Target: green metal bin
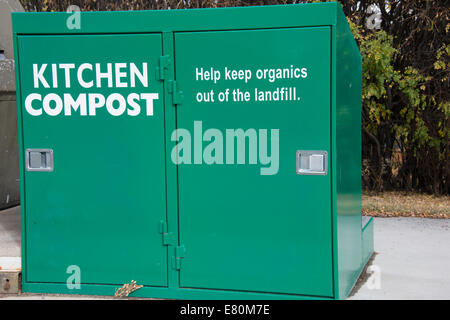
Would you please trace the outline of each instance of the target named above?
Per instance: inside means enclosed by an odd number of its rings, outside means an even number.
[[[153,11],[58,13],[13,13],[21,176],[22,228],[22,289],[26,292],[113,295],[120,286],[133,280],[144,286],[131,295],[143,297],[213,299],[342,299],[347,297],[373,250],[373,220],[363,224],[361,214],[361,57],[339,3],[235,8]]]

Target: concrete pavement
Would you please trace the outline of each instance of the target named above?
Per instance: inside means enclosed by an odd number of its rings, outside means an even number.
[[[373,261],[374,277],[379,276],[379,281],[374,278],[368,280],[350,299],[450,299],[450,220],[414,218],[375,218],[374,231],[375,240],[374,248],[377,253]]]

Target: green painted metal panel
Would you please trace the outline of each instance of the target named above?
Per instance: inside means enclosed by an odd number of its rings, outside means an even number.
[[[304,295],[306,296],[298,295],[276,294],[240,291],[202,289],[182,288],[169,288],[145,286],[144,287],[131,293],[128,297],[149,297],[165,299],[178,299],[201,300],[300,300],[330,300],[326,298]],[[22,282],[22,292],[45,293],[91,295],[97,295],[114,296],[115,293],[119,286],[109,285],[94,285],[88,284],[84,285],[78,290],[74,290],[68,289],[66,285],[50,283],[36,283]]]
[[[250,164],[250,148],[246,146],[246,160],[244,164],[230,166],[224,151],[222,164],[180,164],[178,171],[179,183],[179,212],[180,242],[187,247],[180,274],[180,286],[187,287],[304,294],[332,297],[333,293],[332,275],[331,202],[330,176],[310,176],[296,174],[296,151],[301,150],[322,150],[330,152],[330,27],[267,30],[175,33],[175,68],[178,87],[184,94],[184,100],[177,110],[177,126],[195,132],[194,121],[201,120],[204,133],[212,127],[224,132],[228,129],[270,129],[279,130],[279,163],[273,175],[261,175],[261,165]],[[273,80],[256,78],[259,69],[292,67],[307,68],[307,77]],[[296,88],[297,99],[286,101],[255,101],[255,89],[265,91],[278,88]],[[225,68],[229,71],[244,69],[252,71],[253,77],[250,81],[226,79]],[[220,70],[223,78],[215,82],[203,80],[196,74],[201,68]],[[231,92],[237,88],[252,93],[249,102],[235,102]],[[208,92],[212,89],[216,92],[215,102],[199,103],[196,97],[199,92]],[[229,101],[219,102],[219,91],[230,90]],[[192,161],[195,161],[197,143],[192,149]],[[274,139],[268,149],[274,151]],[[199,132],[192,140],[201,139]],[[239,151],[235,146],[235,158]],[[204,142],[203,149],[210,143]],[[266,141],[260,137],[259,143]]]
[[[374,252],[374,222],[373,217],[370,217],[366,222],[365,220],[365,225],[363,226],[362,235],[362,254],[361,269],[363,269],[366,264],[373,254]]]
[[[26,211],[24,225],[26,232],[26,280],[34,282],[66,282],[68,266],[75,265],[80,268],[83,283],[100,283],[119,284],[135,280],[146,285],[167,286],[167,248],[162,245],[159,222],[166,219],[165,193],[164,122],[163,83],[155,80],[154,71],[162,51],[162,39],[160,34],[128,35],[41,36],[18,36],[21,101],[20,105],[23,135],[22,152],[29,148],[53,148],[54,170],[50,172],[25,171],[24,179]],[[47,96],[54,94],[66,101],[64,94],[69,94],[75,99],[81,94],[101,94],[108,100],[111,94],[120,94],[126,98],[131,93],[159,93],[160,99],[154,100],[154,116],[148,116],[145,100],[137,100],[141,109],[139,115],[131,116],[127,112],[138,110],[129,108],[121,115],[114,115],[104,106],[97,108],[93,116],[91,108],[92,104],[88,97],[86,116],[80,107],[68,116],[65,106],[58,115],[49,115],[50,110],[59,110],[56,101],[50,103],[47,111],[41,109]],[[130,88],[132,76],[129,65],[118,70],[127,74],[119,80],[128,87],[109,82],[107,78],[97,80],[94,66],[99,63],[101,72],[107,72],[107,63],[134,63],[143,74],[148,67],[148,83],[142,82],[136,77],[134,87]],[[91,88],[81,88],[76,70],[82,63],[91,63],[94,70],[85,69],[82,75],[85,82],[94,81]],[[25,110],[25,101],[32,93],[41,95],[41,101],[35,99],[31,105],[34,110],[41,110],[42,114],[33,116]],[[35,86],[33,74],[33,63],[41,70],[42,64],[48,64],[42,75],[49,87],[45,88],[42,80]],[[64,70],[58,69],[55,83],[51,64],[75,64],[68,78],[64,77]],[[112,105],[115,111],[121,109],[117,100]]]
[[[66,21],[70,14],[65,12],[41,13],[12,13],[13,31],[19,34],[51,34],[60,33],[64,34],[107,33],[159,32],[164,31],[195,31],[267,28],[334,25],[336,21],[336,12],[339,7],[339,3],[317,3],[315,4],[262,6],[198,9],[162,10],[140,11],[87,12],[81,12],[81,29],[68,29]]]
[[[335,53],[336,65],[336,101],[335,130],[334,135],[336,143],[336,162],[335,166],[336,182],[335,196],[336,201],[337,233],[339,281],[339,298],[347,297],[358,278],[362,269],[361,231],[362,227],[361,210],[361,101],[362,79],[362,68],[361,57],[356,43],[350,31],[345,17],[342,11],[337,11],[337,24],[335,28],[336,49]]]
[[[112,294],[119,285],[134,280],[145,286],[133,295],[165,298],[258,299],[276,299],[345,298],[359,275],[373,246],[372,222],[362,235],[360,201],[360,128],[361,66],[360,55],[338,3],[215,9],[124,12],[82,12],[80,29],[67,29],[68,13],[31,13],[13,14],[13,22],[16,68],[21,177],[23,277],[23,291],[34,292]],[[125,96],[135,93],[159,93],[150,117],[141,101],[141,114],[113,116],[118,106],[96,108],[96,116],[81,115],[79,109],[70,115],[50,115],[57,106],[53,103],[40,116],[31,116],[23,104],[30,93],[78,96],[82,93],[108,95],[115,93]],[[107,86],[81,88],[75,70],[70,78],[72,85],[65,89],[63,68],[59,72],[58,88],[53,88],[51,64],[100,63],[103,73],[108,63],[132,63],[138,65],[147,62],[149,86],[145,87],[137,77],[135,86],[121,87],[120,82],[130,83],[129,74]],[[227,164],[228,151],[233,150],[236,163],[240,148],[226,149],[226,129],[255,129],[258,142],[267,137],[260,130],[278,129],[279,153],[277,164],[262,165],[259,142],[256,151],[256,163],[251,163],[248,144],[241,164]],[[328,171],[325,176],[298,175],[296,171],[297,150],[322,150],[328,153]],[[49,172],[25,171],[27,148],[51,148],[54,152],[54,170]],[[251,80],[196,81],[195,67],[207,70],[242,69],[254,72]],[[175,165],[172,156],[175,144],[173,130],[188,129],[192,139],[191,160],[198,163]],[[284,68],[292,66],[307,67],[307,77],[290,79],[255,79],[256,70]],[[250,101],[197,102],[197,93],[229,91],[229,99],[236,88],[250,92]],[[214,140],[215,129],[223,133],[223,164],[206,164],[203,153]],[[286,87],[287,101],[253,101],[255,88],[262,92]],[[82,286],[79,291],[70,290],[65,283],[69,264],[81,267]],[[33,64],[39,65],[48,64],[45,74],[50,88],[33,87]],[[267,145],[269,158],[277,144],[275,136]],[[262,175],[261,168],[270,166],[277,174]],[[80,77],[94,76],[87,68]],[[163,230],[167,235],[161,235],[161,221],[165,222]],[[33,109],[43,101],[34,100]],[[204,133],[210,136],[201,142]],[[200,123],[202,128],[198,147]]]

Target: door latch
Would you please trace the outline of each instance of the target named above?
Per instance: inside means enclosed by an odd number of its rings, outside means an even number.
[[[48,172],[53,171],[54,167],[53,162],[53,149],[27,149],[25,153],[26,163],[26,171],[46,171]]]
[[[317,151],[303,150],[299,150],[296,154],[296,164],[297,174],[302,175],[327,175],[328,169],[328,155],[327,151]]]

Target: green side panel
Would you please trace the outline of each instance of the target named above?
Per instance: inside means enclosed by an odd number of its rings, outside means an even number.
[[[25,192],[24,196],[25,204],[26,260],[25,273],[26,281],[35,282],[65,283],[70,274],[65,273],[68,266],[75,265],[81,269],[81,283],[104,284],[122,284],[135,279],[138,283],[157,286],[167,286],[167,249],[161,243],[160,220],[166,220],[164,124],[163,83],[155,80],[155,69],[162,51],[161,34],[124,35],[18,36],[21,100],[18,104],[22,118],[22,152],[29,148],[48,148],[53,150],[54,160],[54,170],[50,172],[26,171],[24,176]],[[153,116],[147,116],[145,100],[138,100],[142,112],[135,116],[126,115],[113,116],[104,106],[96,110],[96,115],[82,115],[80,108],[69,116],[63,112],[53,117],[44,112],[41,116],[32,116],[25,110],[24,101],[32,93],[42,94],[42,99],[50,93],[63,97],[64,93],[70,93],[75,100],[80,93],[98,93],[107,97],[114,92],[126,97],[132,93],[157,93],[160,97],[154,103]],[[106,72],[107,63],[134,63],[142,73],[145,68],[143,63],[147,63],[148,73],[148,87],[136,78],[135,87],[130,88],[131,71],[125,67],[126,76],[122,80],[129,87],[118,87],[113,76],[114,85],[107,87],[107,80],[103,78],[101,87],[81,88],[74,68],[70,74],[70,89],[64,81],[64,69],[57,70],[58,81],[57,88],[53,87],[51,64],[73,63],[77,67],[83,63],[100,64],[102,72]],[[38,88],[34,88],[32,64],[48,64],[43,74],[50,87],[45,89],[40,82]],[[93,70],[84,70],[83,75],[85,81],[95,80]],[[40,109],[43,103],[35,99],[32,104],[33,108]],[[112,107],[120,108],[116,100]],[[53,101],[49,108],[57,108]]]
[[[339,282],[339,297],[342,299],[346,297],[355,283],[360,272],[361,262],[361,230],[362,226],[361,215],[361,84],[362,69],[361,58],[358,48],[347,23],[346,19],[341,10],[338,10],[338,23],[336,29],[336,114],[336,126],[336,184],[338,252]]]
[[[259,30],[175,33],[175,69],[178,88],[184,92],[184,101],[177,108],[177,126],[194,133],[194,121],[202,121],[202,132],[215,127],[224,133],[226,129],[270,129],[279,130],[279,164],[273,175],[261,175],[261,163],[250,164],[248,138],[245,150],[245,163],[240,165],[218,164],[180,164],[178,169],[179,187],[179,222],[180,242],[187,248],[180,272],[180,287],[300,294],[325,297],[333,297],[331,182],[330,175],[316,176],[296,174],[296,151],[301,150],[322,150],[330,152],[330,72],[331,38],[330,27]],[[286,68],[294,67],[307,68],[307,78],[263,80],[256,79],[257,69]],[[297,99],[285,101],[255,101],[254,90],[272,90],[283,88],[296,88]],[[220,70],[223,77],[217,81],[196,80],[196,68]],[[226,80],[224,72],[226,68],[235,70],[244,69],[250,70],[254,76],[249,80]],[[236,88],[250,92],[250,102],[233,102],[231,94]],[[212,91],[217,95],[214,102],[196,102],[197,93]],[[197,126],[197,134],[192,136],[191,157],[193,163],[196,152],[194,142],[203,139]],[[229,101],[219,102],[218,95],[230,89]],[[273,151],[277,138],[268,145],[269,155]],[[204,140],[202,149],[206,148],[212,142]],[[235,147],[235,157],[239,150]]]
[[[363,268],[374,252],[374,222],[373,217],[370,217],[363,228],[362,233],[362,264],[361,268]]]

